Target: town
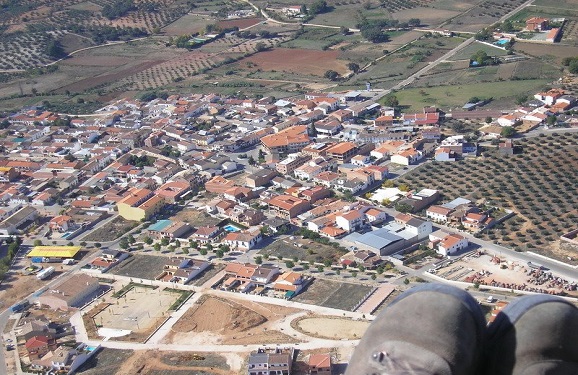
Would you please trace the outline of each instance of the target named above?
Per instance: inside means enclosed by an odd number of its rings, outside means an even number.
[[[80,372],[96,358],[118,370],[134,350],[155,351],[149,358],[140,357],[141,371],[152,360],[227,373],[255,373],[274,366],[284,373],[330,374],[343,368],[371,319],[392,299],[414,284],[433,281],[467,287],[493,315],[519,293],[545,293],[578,298],[576,271],[577,229],[569,227],[559,238],[559,253],[492,240],[522,214],[494,197],[477,194],[473,185],[457,191],[448,183],[409,180],[414,173],[480,160],[527,158],[531,140],[575,145],[567,151],[575,163],[578,116],[572,110],[577,103],[575,94],[558,87],[539,93],[521,105],[492,118],[484,108],[484,101],[475,97],[464,103],[463,113],[448,113],[430,105],[418,113],[404,113],[383,90],[367,88],[355,91],[313,92],[294,98],[239,98],[208,94],[173,95],[149,100],[119,99],[87,116],[71,117],[37,108],[26,108],[1,120],[2,136],[0,231],[11,269],[3,269],[3,353],[9,374],[53,371]],[[457,125],[481,124],[474,132],[462,132]],[[567,188],[576,189],[576,179],[570,178]]]

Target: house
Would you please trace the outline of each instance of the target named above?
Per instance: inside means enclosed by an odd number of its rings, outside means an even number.
[[[445,207],[436,205],[431,205],[426,211],[426,217],[436,222],[440,222],[444,223],[448,222],[450,218],[450,214],[454,212],[454,210],[450,208]]]
[[[337,160],[338,164],[348,163],[354,155],[356,155],[358,148],[356,144],[352,142],[341,142],[327,149],[327,155],[332,157]]]
[[[413,148],[408,149],[404,150],[392,155],[390,159],[392,163],[400,164],[403,165],[407,165],[414,164],[422,158],[423,156],[422,152],[417,150]]]
[[[262,233],[257,229],[249,230],[237,232],[230,232],[224,237],[222,242],[234,248],[241,250],[249,250],[253,248],[256,244],[262,240]]]
[[[277,172],[283,175],[291,175],[296,168],[302,165],[311,159],[311,155],[300,153],[289,154],[286,158],[278,162],[275,167]]]
[[[291,375],[293,357],[294,353],[293,348],[280,348],[278,347],[274,349],[259,349],[255,352],[251,353],[248,360],[248,375]]]
[[[469,244],[468,239],[460,235],[456,234],[450,234],[442,239],[437,245],[437,252],[442,255],[445,256],[451,255],[457,252],[462,249],[466,248]]]
[[[205,189],[210,192],[217,194],[221,194],[231,188],[235,186],[235,182],[220,176],[215,176],[205,183]]]
[[[287,299],[296,295],[301,291],[304,286],[304,280],[302,275],[296,272],[292,271],[287,271],[277,277],[273,286],[274,291],[284,292]]]
[[[281,195],[273,197],[266,202],[269,206],[269,209],[274,215],[284,219],[289,220],[306,211],[310,208],[310,204],[308,201],[289,195]]]
[[[88,302],[96,296],[100,288],[100,285],[97,279],[83,273],[79,273],[49,289],[38,298],[38,302],[42,305],[46,305],[55,310],[66,310],[73,307],[80,307]]]
[[[174,203],[178,201],[184,197],[190,190],[190,183],[183,181],[169,181],[160,186],[155,192],[156,196],[161,196],[166,202],[170,203]]]
[[[64,215],[58,215],[51,219],[49,223],[49,226],[52,231],[60,232],[63,233],[67,231],[76,227],[76,226],[73,220],[70,216]]]
[[[473,229],[479,229],[483,227],[487,222],[489,218],[485,213],[467,212],[462,218],[461,222],[466,228]]]
[[[246,186],[253,188],[263,186],[271,183],[272,179],[278,176],[278,172],[270,169],[264,168],[258,170],[251,174],[246,177]]]
[[[365,216],[361,211],[356,210],[352,210],[345,213],[337,215],[335,221],[337,226],[342,229],[348,232],[356,231],[362,227]]]
[[[191,237],[193,240],[203,244],[209,243],[217,240],[223,233],[218,226],[203,226],[198,228],[194,234]]]
[[[0,224],[0,235],[5,236],[16,234],[23,228],[33,224],[37,217],[38,213],[36,209],[29,206],[25,206],[20,209],[4,220]]]
[[[162,273],[154,279],[157,280],[164,281],[173,283],[186,284],[195,278],[210,266],[210,263],[206,261],[189,258],[169,258],[163,268]]]
[[[376,224],[384,222],[387,218],[387,214],[383,211],[377,208],[370,206],[364,213],[366,218],[368,222],[372,224]]]
[[[270,153],[285,154],[298,152],[310,143],[310,139],[308,133],[308,125],[296,125],[282,130],[276,133],[265,136],[260,139],[261,143],[264,147],[264,149]]]
[[[420,219],[410,215],[406,214],[399,214],[394,218],[396,223],[403,225],[405,230],[414,235],[419,240],[426,238],[432,231],[432,223],[428,221]]]
[[[498,148],[498,152],[502,155],[513,155],[514,153],[514,148],[513,143],[511,139],[507,139],[502,142],[499,143]]]
[[[285,232],[289,230],[290,228],[290,223],[286,220],[275,217],[272,218],[268,219],[267,219],[262,222],[263,225],[267,227],[270,231],[274,233]]]
[[[370,156],[366,155],[357,155],[351,158],[351,162],[353,165],[362,166],[366,166],[372,163],[371,162]]]
[[[17,328],[16,333],[17,338],[27,340],[35,336],[45,336],[49,338],[55,338],[56,334],[56,329],[50,328],[49,323],[45,322],[41,320],[32,320],[24,323]]]
[[[41,335],[39,336],[34,336],[28,339],[25,343],[25,347],[28,353],[28,355],[31,359],[36,358],[41,358],[50,351],[56,349],[57,346],[56,339]]]
[[[549,25],[549,20],[545,18],[535,17],[533,17],[526,20],[526,30],[531,31],[544,31],[548,29]]]
[[[436,161],[456,161],[456,157],[457,157],[456,153],[448,147],[440,147],[436,149],[434,157]]]
[[[331,375],[331,354],[311,354],[308,360],[308,374],[313,375]]]

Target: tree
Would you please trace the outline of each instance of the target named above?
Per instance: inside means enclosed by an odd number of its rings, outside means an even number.
[[[319,273],[323,272],[324,268],[324,266],[322,265],[318,265],[317,268],[318,272],[321,272]]]
[[[224,252],[220,249],[216,251],[216,254],[217,258],[222,258],[224,256]]]
[[[161,245],[159,243],[155,243],[153,246],[153,249],[158,252],[159,251],[161,250]]]
[[[136,240],[130,233],[127,237],[127,239],[129,243],[130,244],[132,245],[133,244],[137,241]]]
[[[337,79],[339,75],[336,71],[332,70],[327,70],[324,75],[324,77],[332,81],[333,81]]]
[[[256,161],[252,155],[251,155],[248,160],[248,164],[252,166],[256,165],[257,164]]]
[[[489,116],[485,118],[485,122],[488,124],[492,122],[493,120],[494,119],[490,116]]]
[[[262,256],[256,256],[255,258],[255,262],[258,266],[259,265],[263,263],[263,259]]]
[[[502,137],[511,138],[516,134],[516,130],[512,127],[510,126],[506,126],[502,128],[501,133],[500,133]]]
[[[402,203],[398,203],[395,205],[395,209],[400,212],[403,213],[408,213],[412,211],[412,206],[408,205],[410,204]]]
[[[421,25],[421,20],[418,18],[410,18],[407,22],[408,26],[413,27],[417,27]]]
[[[308,14],[311,15],[315,15],[327,12],[330,10],[325,0],[317,0],[309,7]]]
[[[58,40],[50,39],[47,44],[44,51],[46,54],[54,59],[60,59],[66,56],[67,55],[63,47],[59,41]]]
[[[34,241],[34,246],[42,246],[42,241],[38,239]]]
[[[405,278],[403,282],[404,282],[405,285],[408,285],[410,282],[411,281],[407,278]]]
[[[129,242],[126,237],[122,237],[119,242],[119,247],[124,250],[128,249],[130,245]]]
[[[263,42],[258,42],[257,44],[256,42],[255,48],[257,52],[261,52],[265,51],[269,49],[267,45]]]
[[[345,27],[346,26],[341,26],[340,29],[340,33],[345,36],[349,34],[350,31],[349,28]]]
[[[547,124],[551,126],[556,124],[557,122],[557,117],[553,115],[552,116],[548,116],[547,119]]]
[[[143,242],[148,245],[151,245],[153,243],[153,239],[151,237],[147,236],[148,237],[145,237]]]
[[[312,137],[316,137],[318,133],[317,134],[317,129],[316,129],[314,121],[312,121],[309,126],[308,129],[308,135]]]
[[[168,238],[164,237],[162,237],[160,242],[162,246],[167,246],[169,243],[170,242]]]
[[[351,62],[347,64],[348,69],[355,73],[358,73],[360,69],[360,68],[359,64],[352,62]]]
[[[386,95],[382,100],[383,105],[387,107],[394,107],[394,108],[399,106],[399,102],[397,97],[395,95],[389,94],[390,95]]]
[[[101,243],[97,242],[93,245],[97,248],[100,248],[102,246]]]
[[[295,265],[293,261],[288,260],[288,261],[285,262],[285,265],[286,267],[291,269],[291,268],[295,267]]]
[[[175,242],[175,246],[176,248],[180,248],[181,247],[181,243],[180,240],[177,239]]]
[[[578,74],[578,58],[576,58],[572,60],[569,65],[569,72],[573,74]]]
[[[383,43],[389,41],[389,36],[383,31],[381,26],[377,25],[370,24],[366,24],[360,28],[362,37],[373,43]]]
[[[207,249],[203,248],[201,249],[200,249],[199,253],[202,255],[207,255],[208,252]]]

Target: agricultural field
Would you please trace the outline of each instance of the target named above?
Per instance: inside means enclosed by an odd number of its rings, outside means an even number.
[[[574,133],[552,133],[554,134],[513,141],[522,148],[522,153],[509,157],[499,156],[490,153],[488,157],[472,160],[460,161],[453,163],[439,163],[427,164],[401,177],[400,182],[407,184],[413,189],[428,188],[439,189],[447,201],[459,197],[465,197],[474,201],[485,200],[487,204],[514,210],[516,216],[484,233],[482,238],[521,250],[528,250],[567,261],[567,256],[572,255],[575,259],[577,254],[566,254],[557,248],[559,236],[574,226],[578,217],[578,196],[567,191],[575,191],[578,186],[578,171],[575,167],[578,156],[578,135]]]
[[[455,17],[443,24],[443,28],[453,30],[471,32],[476,32],[487,26],[495,23],[502,17],[511,12],[524,3],[527,0],[484,0],[468,11],[461,14]]]
[[[7,70],[22,70],[43,65],[63,57],[75,47],[81,48],[89,46],[102,44],[108,41],[124,40],[141,37],[158,32],[162,27],[171,23],[191,9],[185,0],[156,0],[133,4],[131,8],[126,10],[110,9],[119,6],[114,0],[100,0],[89,3],[78,0],[66,0],[55,3],[44,0],[32,3],[27,6],[6,5],[0,18],[0,35],[2,39],[0,50],[3,56],[0,69]]]
[[[414,88],[405,89],[395,93],[401,105],[409,111],[420,111],[424,106],[433,105],[444,108],[461,108],[466,102],[470,98],[474,96],[488,98],[493,98],[493,100],[499,102],[501,107],[507,107],[508,103],[513,104],[516,96],[522,94],[530,94],[542,89],[549,85],[550,80],[540,79],[530,79],[526,80],[487,82],[464,84],[460,84],[456,83],[445,86]],[[451,73],[448,73],[448,80]]]
[[[471,56],[480,51],[484,51],[488,56],[495,57],[503,56],[507,55],[507,51],[502,48],[492,46],[485,43],[477,42],[477,41],[462,49],[457,53],[449,60],[453,61],[464,60],[469,60]]]

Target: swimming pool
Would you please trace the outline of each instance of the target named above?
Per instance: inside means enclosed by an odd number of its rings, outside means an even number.
[[[242,230],[234,225],[228,224],[222,228],[225,229],[223,230],[230,232],[238,232]]]
[[[509,39],[501,39],[497,41],[494,44],[502,46],[508,43],[509,41]]]

